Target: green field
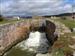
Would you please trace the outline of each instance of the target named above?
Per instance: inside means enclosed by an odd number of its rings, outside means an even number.
[[[12,23],[16,23],[18,21],[26,20],[25,21],[28,19],[21,19],[19,20],[6,20],[0,21],[0,24]]]
[[[14,20],[10,21],[1,21],[0,24],[12,23],[17,21],[18,20]]]
[[[67,27],[71,28],[75,28],[75,21],[71,20],[67,20],[66,18],[66,20],[60,19],[56,19],[56,20],[61,22],[65,24]]]

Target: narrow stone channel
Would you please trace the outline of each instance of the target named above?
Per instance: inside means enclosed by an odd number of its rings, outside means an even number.
[[[7,55],[4,56],[29,56],[33,55],[32,56],[36,54],[34,53],[47,53],[48,51],[49,45],[48,44],[48,40],[46,38],[46,34],[43,32],[41,33],[38,31],[34,32],[30,32],[29,38],[26,40],[25,40],[18,44],[10,50],[7,54]],[[30,54],[31,55],[29,55],[29,54]]]
[[[50,37],[49,36],[51,35],[47,36],[47,34],[45,30],[46,29],[43,25],[42,27],[34,27],[34,25],[31,25],[31,28],[30,28],[31,32],[29,33],[29,36],[28,39],[24,40],[16,45],[16,46],[15,46],[3,56],[37,56],[40,55],[41,56],[41,54],[43,54],[43,56],[48,56],[47,52],[48,53],[48,51],[50,46],[50,43],[52,40],[49,42],[50,39],[49,39]],[[50,26],[50,25],[47,25]],[[49,27],[48,28],[50,29]],[[46,37],[49,37],[49,38]],[[50,34],[50,33],[48,32]],[[55,30],[55,29],[54,29]],[[53,36],[52,36],[53,37]],[[47,55],[46,55],[47,54]]]
[[[46,33],[44,32],[34,31],[36,32],[31,31],[33,32],[30,32],[29,37],[27,40],[25,40],[18,44],[9,51],[5,56],[34,56],[36,52],[37,53],[47,53],[48,51],[49,46],[48,41],[46,37]]]

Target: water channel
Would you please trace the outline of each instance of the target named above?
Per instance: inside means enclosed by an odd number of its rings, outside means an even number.
[[[28,39],[23,41],[19,43],[15,46],[8,52],[6,52],[8,53],[4,55],[6,56],[36,56],[36,53],[47,53],[48,51],[49,45],[48,44],[48,40],[47,40],[45,32],[42,32],[37,31],[33,32],[30,32],[29,37]]]

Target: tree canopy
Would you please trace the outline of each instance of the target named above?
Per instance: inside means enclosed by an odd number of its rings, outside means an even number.
[[[4,19],[2,15],[0,15],[0,21],[3,21]]]

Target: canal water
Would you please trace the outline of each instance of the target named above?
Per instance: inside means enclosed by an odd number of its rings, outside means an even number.
[[[23,41],[19,43],[15,46],[8,52],[4,55],[7,56],[36,56],[36,53],[47,53],[48,51],[49,46],[48,43],[48,39],[47,41],[45,32],[42,32],[36,31],[34,32],[30,32],[29,37],[28,39]]]

